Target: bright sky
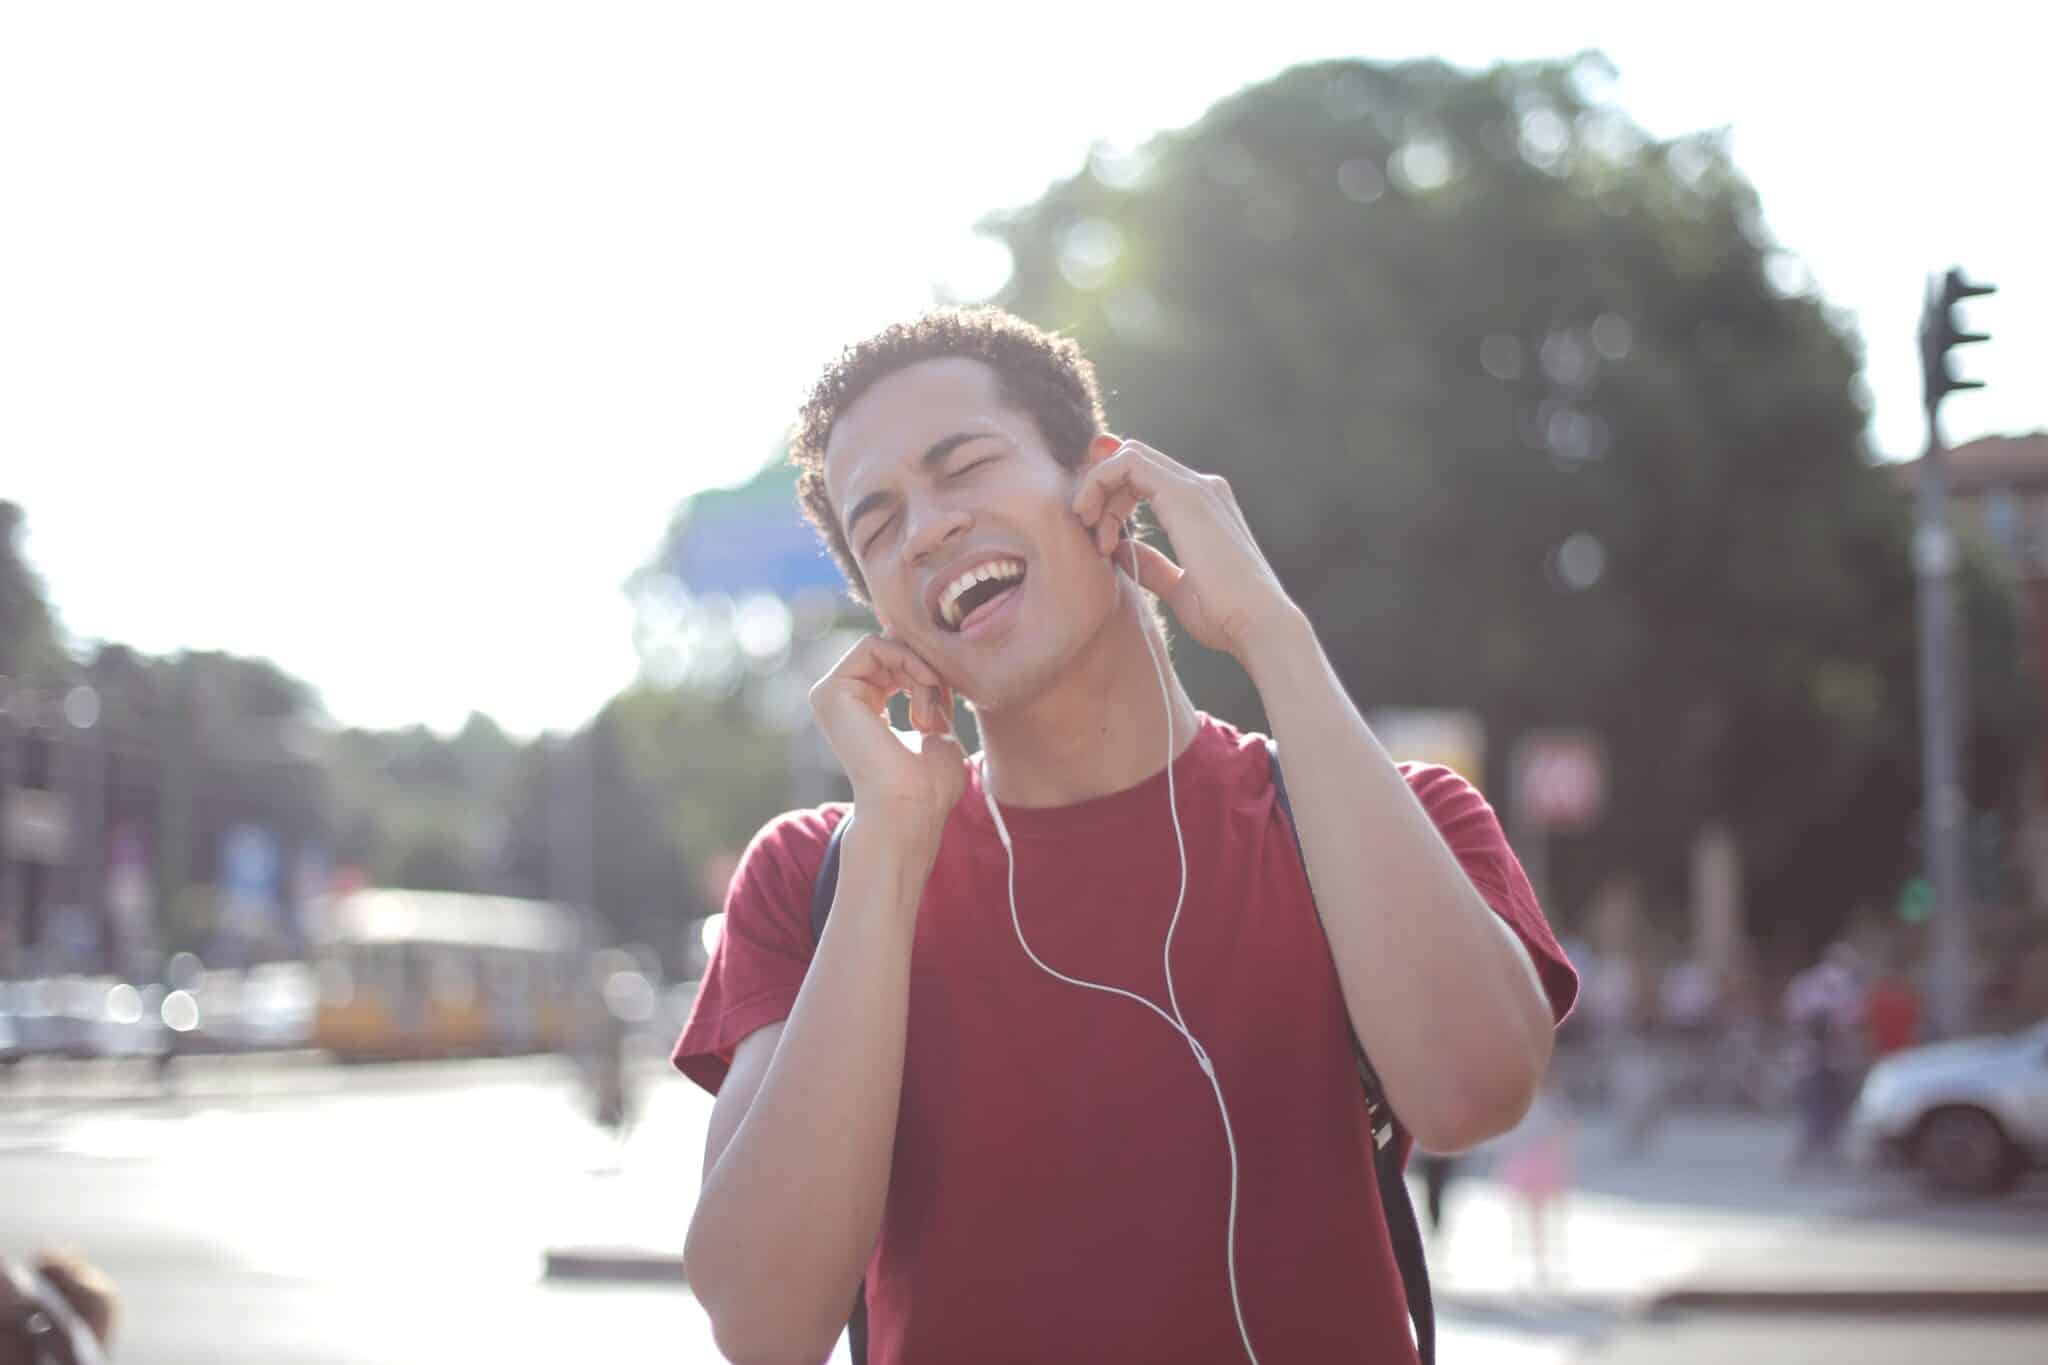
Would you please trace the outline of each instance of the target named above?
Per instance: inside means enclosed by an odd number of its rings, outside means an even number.
[[[758,468],[815,368],[837,346],[929,301],[932,281],[988,279],[970,225],[1078,170],[1095,139],[1126,143],[1193,121],[1215,99],[1303,60],[1436,55],[1467,66],[1602,47],[1621,69],[1614,102],[1657,136],[1726,124],[1775,234],[1866,337],[1877,449],[1910,456],[1921,442],[1913,330],[1925,274],[1956,262],[2002,289],[1972,313],[1993,344],[1969,349],[1965,369],[1991,386],[1947,405],[1950,439],[2048,427],[2048,316],[2037,44],[2022,31],[2023,7],[1958,4],[1895,19],[1876,7],[1714,4],[1684,19],[1642,5],[1357,7],[1316,1],[1222,8],[1204,25],[1189,6],[1041,3],[995,7],[586,5],[372,0],[350,4],[0,5],[0,495],[26,506],[29,551],[72,638],[265,655],[314,684],[344,723],[452,727],[477,708],[520,732],[577,725],[634,673],[624,579],[648,557],[678,500]]]

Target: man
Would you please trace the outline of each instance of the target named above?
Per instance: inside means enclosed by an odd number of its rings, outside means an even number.
[[[1399,769],[1377,744],[1259,550],[1227,486],[1107,430],[1092,369],[1074,346],[994,310],[934,313],[853,346],[824,374],[801,413],[793,444],[804,506],[884,631],[859,642],[811,692],[814,715],[852,783],[855,809],[824,934],[813,944],[809,899],[839,805],[781,816],[756,837],[732,882],[723,934],[674,1060],[717,1095],[685,1267],[723,1350],[742,1363],[823,1359],[864,1284],[871,1361],[1412,1361],[1414,1350],[1374,1180],[1364,1103],[1349,1049],[1356,1028],[1407,1131],[1431,1150],[1456,1151],[1512,1127],[1530,1102],[1577,984],[1484,800],[1447,769]],[[1148,594],[1156,594],[1196,641],[1232,653],[1257,685],[1283,759],[1300,845],[1279,808],[1264,743],[1196,711],[1172,674]],[[1180,563],[1123,533],[1141,503],[1172,538]],[[950,733],[954,696],[974,707],[983,748],[971,761]],[[905,692],[914,732],[893,732],[884,708]]]

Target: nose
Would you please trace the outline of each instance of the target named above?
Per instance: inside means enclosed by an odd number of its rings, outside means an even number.
[[[912,562],[919,564],[972,526],[972,515],[965,507],[940,499],[929,499],[906,510],[911,519],[907,544]]]

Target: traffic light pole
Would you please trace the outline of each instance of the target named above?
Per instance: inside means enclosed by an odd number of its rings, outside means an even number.
[[[1939,419],[1939,405],[1948,392],[1982,386],[1953,376],[1946,354],[1954,345],[1986,339],[1959,329],[1953,309],[1963,298],[1993,292],[1989,286],[1971,285],[1954,269],[1929,288],[1920,336],[1928,436],[1920,467],[1913,555],[1918,597],[1925,865],[1933,896],[1928,991],[1930,1021],[1938,1037],[1957,1037],[1970,1032],[1975,1023],[1974,977],[1966,850],[1968,803],[1961,770],[1966,700],[1958,689],[1963,631],[1953,603],[1959,552],[1948,514],[1944,444]]]
[[[1954,583],[1958,553],[1947,513],[1946,478],[1937,412],[1929,405],[1929,440],[1919,469],[1918,524],[1913,542],[1919,614],[1924,843],[1927,871],[1934,899],[1928,986],[1930,1022],[1940,1037],[1958,1037],[1968,1032],[1973,1022],[1971,944],[1965,852],[1967,801],[1961,780],[1962,710],[1955,688],[1959,641],[1954,605]]]

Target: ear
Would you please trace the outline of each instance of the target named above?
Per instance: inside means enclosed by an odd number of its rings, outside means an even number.
[[[1111,433],[1104,432],[1091,439],[1084,453],[1083,470],[1091,469],[1116,453],[1123,443],[1123,438]]]

